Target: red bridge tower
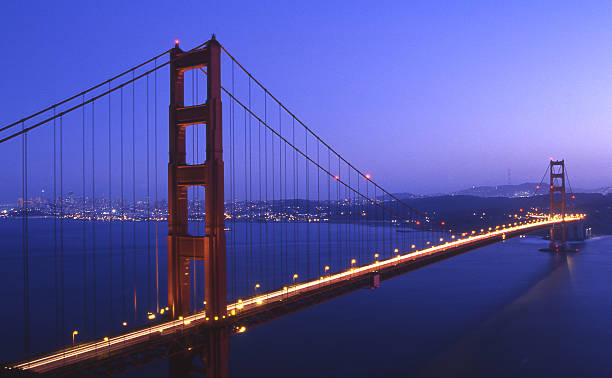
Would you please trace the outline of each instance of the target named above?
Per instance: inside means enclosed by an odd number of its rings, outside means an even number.
[[[192,305],[190,294],[191,283],[190,262],[195,259],[204,262],[206,312],[210,319],[226,317],[226,243],[224,227],[224,170],[222,144],[222,119],[220,62],[221,46],[213,36],[204,48],[185,52],[180,49],[177,42],[170,55],[169,159],[168,173],[168,302],[173,318],[190,313]],[[230,348],[226,330],[220,327],[209,330],[209,346],[203,356],[206,366],[206,377],[227,377],[227,354]],[[203,186],[205,190],[205,236],[193,236],[188,231],[188,202],[187,189],[191,186]],[[207,67],[207,103],[185,107],[184,102],[184,75],[185,71]],[[204,164],[188,165],[186,161],[186,144],[185,135],[186,127],[200,124],[206,124],[206,159]],[[189,376],[192,356],[178,357],[170,362],[171,376]]]
[[[565,188],[565,171],[564,160],[555,161],[551,159],[550,164],[550,217],[559,216],[565,218],[566,193]],[[566,250],[566,226],[565,222],[563,222],[556,227],[553,225],[550,230],[550,245],[549,247],[551,251]]]

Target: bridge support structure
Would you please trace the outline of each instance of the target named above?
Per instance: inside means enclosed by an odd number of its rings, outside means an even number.
[[[168,171],[168,302],[173,319],[190,313],[192,307],[190,262],[196,260],[204,262],[204,274],[205,310],[211,320],[224,318],[227,312],[226,285],[226,243],[224,227],[225,216],[224,207],[224,170],[222,140],[221,70],[220,65],[221,46],[214,37],[201,49],[182,51],[177,42],[170,54],[169,158]],[[221,327],[216,332],[211,332],[210,344],[205,354],[207,377],[226,377],[229,342],[225,329]],[[190,235],[188,227],[188,191],[189,186],[203,186],[205,190],[205,236]],[[207,98],[206,103],[184,106],[184,74],[187,70],[207,68]],[[200,124],[206,124],[206,159],[204,164],[188,165],[186,161],[186,127]],[[170,364],[174,374],[181,370],[176,364],[183,364],[182,360]]]
[[[556,161],[551,159],[549,168],[550,174],[550,217],[561,216],[564,220],[565,216],[566,193],[565,188],[565,169],[564,160],[560,160]],[[564,221],[561,224],[555,227],[555,225],[551,226],[550,231],[550,239],[549,250],[554,251],[565,250],[567,246],[566,229],[566,225]]]

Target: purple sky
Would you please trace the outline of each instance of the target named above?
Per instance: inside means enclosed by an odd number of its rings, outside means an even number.
[[[0,103],[0,124],[6,124],[98,82],[172,46],[177,37],[185,49],[208,39],[213,31],[224,46],[297,115],[356,166],[372,174],[376,181],[390,190],[423,193],[446,192],[474,185],[506,184],[510,168],[513,183],[540,181],[549,157],[565,158],[574,187],[612,186],[611,136],[612,98],[612,5],[605,2],[467,2],[390,2],[350,1],[293,2],[163,1],[134,2],[109,0],[98,2],[68,1],[4,1],[0,15],[1,80]]]

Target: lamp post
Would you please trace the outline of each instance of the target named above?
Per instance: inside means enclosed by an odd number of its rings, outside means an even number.
[[[72,342],[74,346],[75,340],[75,336],[78,335],[78,331],[76,330],[75,329],[72,333]]]

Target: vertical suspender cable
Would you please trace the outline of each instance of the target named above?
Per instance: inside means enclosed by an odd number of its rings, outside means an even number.
[[[24,289],[24,344],[25,354],[29,356],[30,350],[30,305],[29,258],[28,233],[28,164],[27,160],[28,154],[28,148],[27,133],[22,133],[22,196],[23,204],[22,227],[22,241]],[[22,130],[24,130],[24,124],[22,121]]]
[[[59,131],[60,135],[59,146],[60,174],[60,271],[61,303],[61,314],[60,341],[63,341],[65,334],[65,302],[64,279],[65,275],[64,268],[64,208],[63,185],[63,117],[60,115],[59,122]]]
[[[121,220],[120,224],[121,228],[121,282],[122,304],[122,320],[126,322],[127,316],[127,295],[125,285],[125,230],[124,223],[126,219],[125,215],[124,180],[124,141],[123,106],[124,108],[123,99],[123,86],[120,91],[120,166],[120,185],[121,195],[120,199],[121,205]]]
[[[263,259],[261,259],[265,261],[266,269],[266,278],[265,276],[266,286],[270,285],[271,279],[272,274],[269,274],[270,267],[269,260],[270,249],[269,234],[269,217],[266,218],[261,226],[265,228],[265,247],[263,251],[265,255]],[[268,193],[268,147],[267,128],[264,128],[264,162],[265,194],[265,210],[267,214],[268,212],[270,203],[267,201],[269,200]],[[267,97],[264,93],[264,121],[267,117],[267,113],[265,109],[267,108]]]
[[[85,168],[86,164],[85,159],[85,145],[86,141],[85,130],[86,125],[85,102],[85,97],[83,94],[82,99],[82,176],[82,231],[83,265],[82,269],[83,275],[83,307],[84,327],[86,331],[89,324],[87,317],[88,313],[87,288],[88,284],[87,277],[87,271],[88,267],[87,265],[86,222],[87,222],[85,214],[87,209],[86,198],[86,181]]]
[[[159,245],[158,222],[160,214],[159,215],[158,200],[158,158],[157,114],[157,61],[155,58],[154,63],[155,70],[154,73],[154,161],[154,165],[155,173],[154,171],[155,189],[155,261],[155,266],[156,274],[155,278],[156,296],[156,312],[160,312],[159,291]]]
[[[318,220],[318,237],[317,235],[318,243],[318,252],[317,271],[320,276],[321,268],[321,221],[322,221],[320,213],[320,172],[321,174],[320,167],[317,171],[317,204],[315,208],[317,213],[316,217]],[[319,155],[320,157],[320,145],[317,139],[317,166],[320,166]]]
[[[245,258],[246,262],[245,267],[245,273],[246,277],[245,284],[245,296],[249,296],[250,292],[249,274],[250,268],[250,263],[248,251],[249,245],[249,236],[250,220],[248,212],[245,215]],[[245,195],[245,199],[246,209],[250,209],[250,204],[248,200],[248,171],[246,168],[246,161],[248,157],[248,148],[247,137],[248,133],[247,126],[247,111],[245,107],[244,112],[244,149],[245,163],[244,167],[245,183],[244,187]]]
[[[284,277],[283,272],[283,236],[282,229],[283,225],[282,212],[282,201],[283,197],[282,184],[282,148],[283,144],[281,139],[279,137],[279,174],[277,175],[279,180],[279,199],[277,209],[277,218],[279,222],[280,249],[280,255],[279,284],[282,284],[283,278]],[[283,136],[282,135],[281,108],[279,106],[279,135]]]
[[[288,231],[289,223],[288,211],[289,206],[288,201],[289,195],[288,197],[287,176],[288,176],[287,169],[287,144],[285,141],[284,146],[284,182],[285,204],[286,214],[287,216],[284,223],[285,233],[285,265],[284,269],[285,275],[281,277],[281,283],[285,279],[288,274]]]
[[[97,335],[97,290],[96,279],[97,275],[96,266],[96,214],[95,179],[95,100],[92,104],[92,117],[91,140],[92,162],[92,197],[91,201],[92,211],[92,249],[93,275],[92,279],[93,283],[93,329],[94,335]]]
[[[294,246],[295,244],[294,253],[294,273],[298,271],[299,257],[299,235],[297,231],[299,219],[298,206],[298,178],[299,176],[297,170],[298,170],[297,161],[297,151],[294,147],[293,154],[293,174],[294,178],[293,182],[294,194],[294,212],[295,216],[294,225]],[[292,145],[295,146],[295,119],[296,118],[292,117]]]
[[[232,300],[235,301],[237,297],[236,282],[236,269],[237,265],[236,258],[236,244],[235,237],[236,233],[235,222],[235,169],[234,165],[235,153],[235,145],[234,141],[235,137],[235,129],[234,125],[235,121],[234,104],[234,100],[230,97],[230,181],[231,209],[231,231],[230,238],[231,242],[232,266]],[[234,66],[235,64],[232,60],[232,75],[231,79],[232,91],[232,95],[234,95]]]
[[[368,180],[366,180],[366,196],[368,199],[365,205],[366,217],[365,223],[366,243],[366,249],[367,253],[371,255],[373,253],[372,252],[376,253],[377,252],[372,250],[370,243],[370,209],[369,190],[369,184],[370,184]]]
[[[342,209],[340,201],[340,158],[338,158],[338,173],[336,181],[336,206],[338,209],[336,228],[337,240],[336,244],[338,245],[338,268],[337,266],[338,272],[344,268],[342,265],[342,230],[341,223],[342,219],[341,217],[342,213]]]
[[[357,264],[360,265],[363,263],[362,256],[363,256],[362,251],[361,236],[358,222],[360,221],[359,214],[359,206],[358,193],[361,194],[360,189],[360,173],[353,169],[353,173],[355,176],[354,180],[356,181],[356,189],[351,190],[352,202],[351,218],[353,233],[353,241],[354,247],[350,247],[356,249],[357,260]]]
[[[327,206],[328,210],[327,209],[328,225],[328,259],[327,259],[330,270],[332,267],[332,252],[331,229],[332,216],[331,193],[331,180],[329,175],[327,175],[327,189],[328,195],[327,202],[328,202]],[[332,172],[331,165],[331,152],[328,148],[328,172]]]
[[[135,105],[135,81],[132,81],[132,202],[132,228],[133,236],[132,240],[133,270],[133,289],[134,311],[134,322],[137,323],[137,260],[136,237],[136,213],[137,215],[136,206],[136,166],[135,162],[136,158],[135,149],[136,126],[135,121],[135,114],[136,110]],[[132,80],[134,80],[135,74],[132,70]]]
[[[112,153],[111,148],[112,144],[111,125],[112,125],[111,118],[111,96],[110,92],[111,84],[109,80],[108,109],[108,206],[110,210],[108,219],[109,225],[109,304],[108,309],[109,313],[107,322],[112,323],[113,307],[113,241],[112,233],[113,218],[114,216],[112,212],[113,207],[112,192]]]
[[[56,334],[56,345],[60,347],[60,339],[59,312],[60,303],[59,302],[59,295],[58,258],[57,222],[58,213],[57,208],[57,165],[56,158],[57,154],[56,139],[56,119],[54,119],[52,131],[53,139],[53,157],[52,161],[53,167],[53,195],[54,235],[54,278],[56,310],[55,318]],[[56,114],[56,108],[53,108],[54,117]]]
[[[305,157],[305,175],[306,215],[306,262],[306,279],[310,280],[311,275],[310,270],[311,266],[310,253],[310,215],[309,176],[309,160]],[[306,131],[305,136],[305,154],[308,158],[308,135]]]
[[[146,217],[147,237],[146,241],[147,255],[147,307],[147,311],[151,311],[151,293],[152,289],[151,264],[151,253],[150,230],[151,232],[150,223],[150,136],[149,117],[150,113],[149,104],[149,75],[146,75],[146,174],[147,178],[146,189]]]
[[[346,215],[346,221],[347,235],[346,240],[347,250],[350,255],[348,257],[351,261],[354,255],[351,253],[352,249],[351,250],[352,227],[352,219],[351,221],[352,207],[351,197],[352,193],[348,190],[351,186],[351,171],[352,173],[351,167],[347,165],[348,180],[348,185],[345,185],[345,196],[348,205]]]
[[[252,149],[252,127],[251,125],[252,117],[249,112],[248,117],[248,139],[249,169],[248,171],[249,177],[248,181],[249,205],[250,212],[253,212],[253,207],[252,184],[252,162],[253,158]],[[254,218],[250,217],[249,228],[249,237],[250,241],[249,248],[250,262],[250,266],[249,266],[251,278],[255,278],[254,268],[253,247],[253,222]],[[251,96],[250,79],[249,82],[249,111],[251,108]],[[249,287],[253,286],[251,282]]]
[[[261,152],[261,135],[262,127],[260,122],[258,121],[257,133],[258,135],[258,152],[259,156],[258,161],[258,195],[259,193],[258,202],[257,218],[258,234],[258,242],[260,253],[264,253],[264,246],[262,238],[262,228],[263,224],[262,215],[264,212],[264,206],[262,203],[262,172],[261,165],[262,161]],[[263,260],[261,257],[259,260],[259,280],[263,280],[264,287],[268,288],[267,287],[267,283],[264,276],[263,269]]]

